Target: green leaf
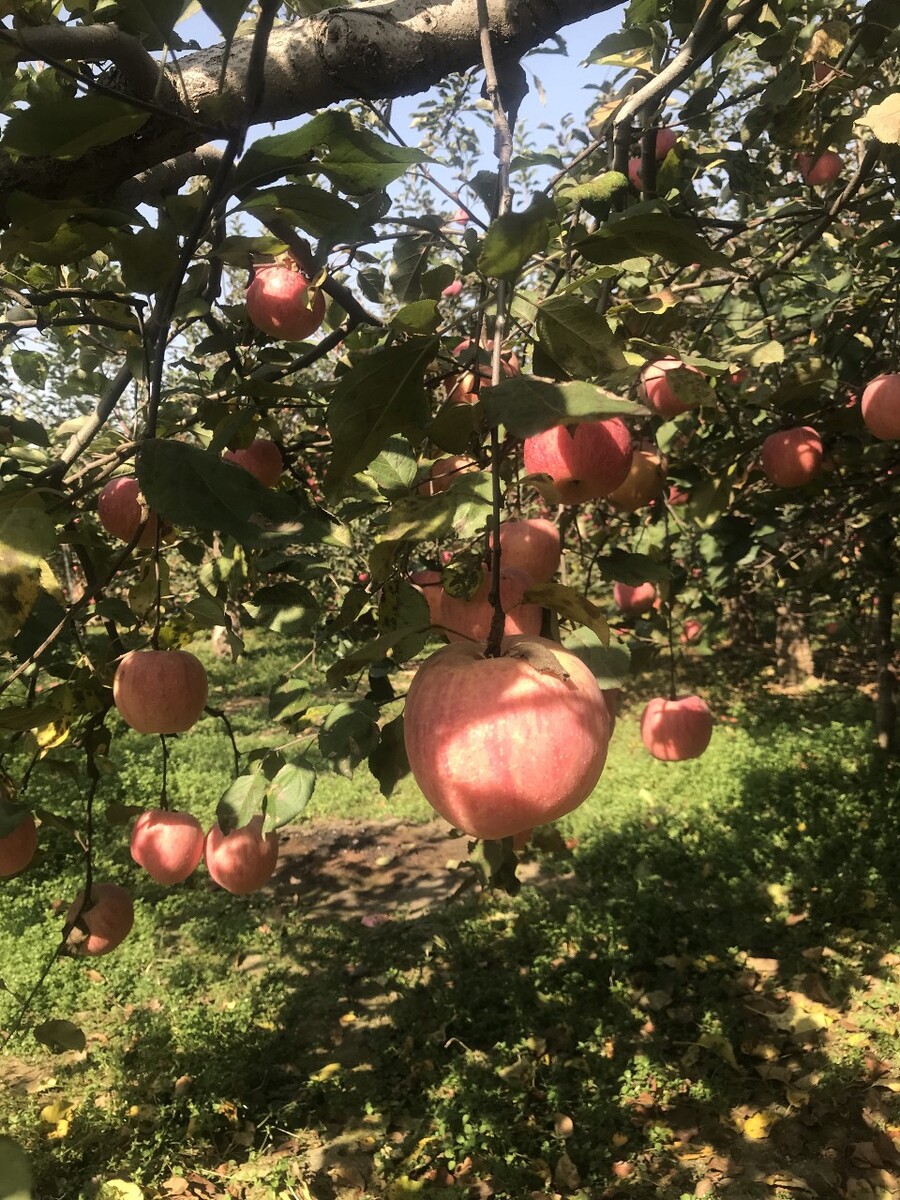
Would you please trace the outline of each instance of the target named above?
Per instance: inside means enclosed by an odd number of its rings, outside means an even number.
[[[348,479],[371,463],[394,433],[420,434],[428,418],[429,406],[423,377],[437,349],[437,339],[412,339],[403,345],[382,348],[356,360],[351,370],[339,382],[329,405],[327,420],[332,439],[332,454],[325,480],[325,490],[334,497],[341,494]]]
[[[270,784],[266,796],[266,814],[262,832],[267,833],[296,819],[305,809],[313,793],[316,782],[316,773],[313,768],[305,765],[288,763],[281,767]]]
[[[225,38],[229,38],[235,31],[247,7],[247,0],[200,0],[201,7],[208,17],[216,26]]]
[[[246,603],[245,607],[254,622],[275,632],[288,635],[308,632],[318,620],[320,608],[312,592],[304,585],[294,581],[281,581],[258,590],[254,595],[252,603]]]
[[[592,671],[601,689],[620,687],[627,679],[630,673],[630,653],[620,645],[604,645],[592,630],[582,627],[565,634],[562,639],[562,644],[580,658]]]
[[[405,438],[396,436],[389,439],[384,449],[370,464],[368,471],[383,494],[389,499],[408,494],[415,480],[418,468],[416,460]]]
[[[7,122],[0,145],[4,149],[21,155],[75,160],[94,147],[107,145],[132,135],[148,121],[149,114],[114,98],[92,92],[79,98],[60,94],[35,98],[27,109],[13,113]]]
[[[550,582],[529,587],[524,596],[525,601],[535,603],[551,609],[563,618],[571,620],[592,630],[605,647],[609,641],[609,629],[605,618],[601,609],[591,601],[570,587],[556,582]]]
[[[389,280],[399,303],[406,304],[419,300],[422,295],[426,275],[429,274],[430,255],[437,241],[432,234],[415,233],[402,235],[395,239],[389,274]]]
[[[550,221],[556,217],[556,206],[545,196],[539,195],[527,210],[504,214],[493,222],[485,235],[478,261],[479,269],[488,276],[500,279],[513,280],[532,256],[545,251],[549,238]]]
[[[268,712],[270,719],[288,722],[301,716],[312,703],[314,698],[306,681],[296,677],[290,676],[277,682],[269,693]]]
[[[262,220],[267,213],[283,217],[316,238],[332,238],[339,234],[348,237],[356,233],[365,219],[357,208],[334,192],[308,184],[293,183],[254,194],[239,207]]]
[[[410,769],[405,747],[403,718],[402,714],[382,726],[378,744],[369,756],[368,762],[370,770],[378,782],[381,794],[387,798],[391,796],[396,785],[408,774]]]
[[[366,667],[381,661],[387,657],[392,648],[400,645],[409,639],[419,641],[422,646],[426,639],[430,619],[426,611],[424,625],[397,627],[368,640],[361,646],[332,664],[326,673],[326,682],[332,687],[336,686],[348,677],[358,673]]]
[[[188,8],[188,0],[116,0],[114,19],[119,27],[141,39],[149,49],[159,49],[172,40],[174,27]]]
[[[420,590],[400,576],[395,576],[384,584],[380,595],[378,613],[380,631],[385,633],[399,630],[414,631],[395,643],[392,657],[400,662],[413,658],[423,647],[427,638],[427,630],[431,622],[431,618],[427,603]]]
[[[222,795],[218,803],[216,813],[218,823],[225,833],[245,826],[256,815],[261,811],[268,784],[266,777],[259,772],[239,776]]]
[[[397,312],[391,321],[391,326],[402,333],[421,334],[425,335],[434,333],[440,323],[440,317],[435,300],[423,299],[407,304]]]
[[[468,539],[484,528],[491,509],[491,479],[486,473],[476,475],[463,474],[444,492],[429,498],[411,496],[398,500],[392,507],[387,532],[382,536],[381,542],[394,542],[409,539],[418,542],[453,533],[460,538]]]
[[[594,304],[588,303],[573,295],[552,296],[539,307],[536,328],[538,339],[551,358],[569,374],[578,379],[605,375],[626,369],[627,362],[620,346],[605,318],[599,315]]]
[[[658,256],[677,265],[689,265],[696,263],[709,267],[730,268],[730,261],[725,255],[712,249],[696,231],[691,222],[672,217],[662,212],[645,212],[632,216],[621,217],[577,243],[578,252],[590,262],[601,264],[618,264],[636,257]]]
[[[81,1051],[85,1049],[86,1041],[84,1032],[77,1026],[68,1020],[60,1019],[52,1019],[37,1025],[34,1029],[34,1035],[37,1041],[49,1048],[54,1053],[60,1053],[66,1051]],[[4,1194],[0,1189],[0,1198]]]
[[[119,259],[126,288],[131,291],[147,295],[153,294],[165,286],[171,277],[173,264],[177,260],[178,244],[174,228],[171,224],[166,223],[155,229],[149,228],[118,234],[114,239],[114,245]]]
[[[19,492],[0,497],[0,641],[9,640],[19,632],[34,607],[42,588],[47,591],[57,591],[56,584],[45,558],[56,548],[56,537],[53,523],[35,498]]]
[[[10,1137],[0,1134],[0,1200],[32,1200],[33,1177],[28,1157],[18,1144]]]
[[[589,182],[575,185],[562,185],[559,190],[558,197],[563,204],[579,204],[589,208],[608,202],[615,194],[628,187],[628,179],[621,172],[607,171]]]
[[[364,699],[353,699],[336,705],[328,714],[319,732],[319,748],[323,756],[332,761],[339,773],[350,778],[354,768],[370,754],[377,744],[379,735],[377,720],[378,710],[371,701]]]
[[[523,375],[509,378],[483,392],[481,402],[489,425],[502,424],[515,436],[525,438],[559,424],[575,423],[618,415],[636,415],[645,411],[643,407],[595,385],[583,381],[559,382],[534,376]]]
[[[628,553],[619,549],[613,549],[609,554],[596,560],[597,567],[605,579],[624,583],[630,586],[636,586],[645,582],[663,583],[671,578],[671,572],[666,565],[647,555]]]
[[[249,472],[200,448],[172,440],[152,439],[143,443],[137,462],[137,475],[148,504],[175,525],[184,528],[218,532],[234,537],[241,545],[261,546],[267,531],[294,532],[303,528],[295,503],[285,494],[262,486]]]

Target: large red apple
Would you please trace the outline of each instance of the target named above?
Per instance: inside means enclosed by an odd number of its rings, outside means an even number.
[[[813,428],[805,426],[780,431],[769,435],[763,443],[761,458],[763,470],[771,482],[778,486],[788,488],[802,486],[818,475],[822,463],[823,449],[821,441]]]
[[[816,157],[805,153],[797,153],[796,160],[799,172],[806,183],[811,186],[827,186],[837,181],[843,170],[843,161],[835,151],[826,151]]]
[[[260,889],[273,876],[278,856],[278,837],[274,831],[262,835],[263,817],[257,814],[243,827],[224,833],[218,824],[214,824],[207,835],[205,851],[206,865],[213,880],[226,890],[236,895],[245,895]]]
[[[509,520],[501,523],[500,530],[501,563],[504,568],[514,568],[525,572],[535,584],[549,581],[558,569],[561,555],[561,546],[559,532],[555,524],[544,518],[530,518],[521,520]],[[493,534],[490,542],[494,546]]]
[[[546,638],[518,637],[504,639],[502,657],[484,658],[479,648],[468,644],[450,645],[435,653],[418,669],[407,696],[404,724],[406,748],[413,776],[432,807],[454,826],[475,837],[493,839],[513,836],[570,812],[590,795],[605,766],[610,730],[608,707],[589,668],[574,654]]]
[[[881,375],[870,381],[862,393],[861,406],[863,421],[870,432],[876,437],[883,440],[900,439],[900,374],[895,373]]]
[[[573,505],[591,499],[607,496],[624,482],[629,472],[633,453],[631,436],[624,422],[617,418],[581,423],[571,428],[560,425],[528,438],[524,441],[524,464],[527,474],[546,474],[550,476],[563,504]]]
[[[491,386],[492,374],[491,364],[483,359],[493,353],[494,340],[482,340],[482,355],[480,359],[461,373],[449,377],[446,384],[448,402],[455,404],[473,404],[477,402],[480,390]],[[501,372],[503,376],[510,377],[520,374],[519,360],[515,352],[505,351],[501,355]],[[474,356],[471,339],[465,339],[454,348],[453,355],[464,363],[473,363]],[[480,377],[480,382],[476,385],[476,377]]]
[[[113,696],[116,707],[125,722],[139,733],[151,734],[176,734],[190,729],[202,715],[207,700],[208,686],[206,671],[198,659],[190,652],[178,650],[134,650],[127,653],[120,661],[113,680]]]
[[[437,611],[437,623],[444,627],[450,640],[485,642],[489,636],[494,611],[489,599],[492,579],[490,570],[484,566],[482,582],[469,601],[454,597],[441,589]],[[539,634],[543,615],[540,606],[523,602],[524,593],[535,583],[534,579],[521,570],[504,566],[501,558],[501,573],[500,596],[505,615],[504,631],[507,637],[517,634]]]
[[[28,866],[36,852],[37,844],[37,831],[33,815],[27,812],[17,826],[4,836],[0,837],[0,877],[4,878],[17,874]]]
[[[125,938],[133,926],[134,914],[132,898],[126,888],[110,883],[92,883],[88,904],[78,918],[78,925],[85,926],[69,944],[73,952],[80,955],[99,956],[114,950]],[[66,924],[76,918],[85,893],[81,890],[67,912]]]
[[[159,518],[155,513],[149,512],[142,502],[142,495],[139,481],[131,476],[122,476],[109,481],[99,493],[97,504],[98,517],[103,528],[113,536],[125,542],[130,542],[146,517],[146,524],[136,545],[142,548],[152,547],[156,541]]]
[[[654,698],[647,704],[641,719],[641,735],[645,746],[654,757],[663,761],[681,761],[698,757],[706,750],[711,738],[713,721],[709,708],[701,698],[694,694],[676,699]]]
[[[265,487],[275,487],[283,471],[283,458],[277,445],[269,439],[257,438],[250,446],[234,451],[226,451],[223,457],[248,471]]]
[[[275,264],[258,265],[246,295],[246,306],[248,317],[257,328],[274,338],[282,340],[304,340],[319,328],[324,319],[326,304],[324,293],[318,289],[311,289],[308,281],[299,271]]]
[[[647,582],[634,586],[616,582],[613,591],[615,603],[622,613],[633,616],[643,614],[652,608],[657,595],[656,589],[653,583]]]
[[[637,445],[635,449],[628,475],[623,483],[610,494],[609,498],[617,507],[633,513],[661,495],[664,489],[667,469],[666,459],[654,448],[647,445]]]
[[[157,809],[144,812],[138,818],[132,830],[130,845],[132,858],[157,882],[166,885],[182,882],[195,870],[203,854],[204,834],[200,823],[193,815],[181,811]]]
[[[702,377],[702,373],[696,368],[687,364],[676,358],[667,358],[650,363],[643,371],[641,377],[648,405],[659,415],[668,420],[688,411],[696,406],[699,396],[693,399],[688,382],[682,374],[677,380],[674,387],[668,376],[670,372],[680,371],[693,373]]]
[[[428,477],[418,484],[417,493],[424,496],[432,496],[447,491],[461,474],[476,472],[479,470],[477,463],[465,456],[455,455],[435,460],[431,465]]]

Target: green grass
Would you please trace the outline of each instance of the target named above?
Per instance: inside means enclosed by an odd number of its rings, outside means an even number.
[[[710,750],[693,764],[656,764],[639,745],[637,698],[619,721],[605,774],[591,800],[559,824],[574,848],[545,858],[550,882],[514,896],[474,893],[412,921],[400,915],[379,927],[312,921],[287,896],[238,899],[210,889],[201,874],[175,890],[159,888],[132,869],[122,828],[101,825],[98,870],[134,888],[136,929],[117,952],[97,961],[59,961],[35,1003],[34,1018],[70,1017],[88,1032],[88,1052],[53,1058],[25,1034],[13,1047],[0,1121],[33,1154],[40,1200],[92,1197],[99,1179],[130,1178],[154,1198],[171,1174],[195,1172],[247,1198],[341,1197],[335,1169],[364,1184],[363,1196],[462,1198],[476,1179],[510,1200],[547,1192],[680,1199],[702,1183],[731,1198],[779,1195],[776,1180],[805,1181],[812,1195],[842,1195],[876,1183],[853,1147],[867,1142],[886,1137],[900,1125],[900,1091],[877,1083],[900,1078],[897,831],[900,821],[900,770],[869,757],[868,704],[857,695],[831,687],[790,699],[734,690],[718,678],[709,682],[719,720]],[[0,945],[3,981],[17,994],[28,989],[52,947],[61,919],[51,906],[76,890],[79,869],[69,833],[50,829],[43,863],[3,887]],[[229,745],[214,721],[205,721],[173,748],[174,795],[207,820],[229,775]],[[428,810],[409,783],[385,803],[366,772],[351,780],[323,774],[307,817],[427,818]],[[119,782],[105,782],[103,796],[146,800],[159,786],[158,752],[151,740],[128,736],[113,743]],[[245,696],[292,663],[288,645],[233,666],[216,665],[212,701]],[[260,709],[251,705],[231,710],[240,744],[249,747],[261,725]],[[74,1106],[64,1137],[39,1114],[55,1098]],[[0,995],[0,1023],[8,1022],[16,1005]]]

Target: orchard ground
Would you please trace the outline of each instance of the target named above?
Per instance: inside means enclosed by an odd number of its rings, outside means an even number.
[[[891,1197],[900,1191],[900,874],[897,870],[900,768],[871,758],[870,700],[837,681],[785,695],[741,656],[738,683],[723,656],[689,659],[684,682],[700,687],[718,718],[710,750],[698,761],[669,765],[653,761],[641,746],[637,719],[663,679],[645,675],[629,692],[601,784],[588,802],[523,859],[519,895],[481,892],[466,856],[467,839],[452,839],[406,780],[387,802],[363,767],[350,780],[323,774],[302,824],[282,834],[282,858],[272,888],[243,900],[213,888],[202,870],[183,886],[160,888],[130,863],[126,829],[103,820],[113,783],[101,789],[96,878],[126,883],[136,895],[136,927],[117,952],[96,961],[59,961],[35,1003],[34,1019],[67,1018],[86,1030],[87,1050],[51,1055],[23,1033],[3,1056],[0,1122],[33,1156],[39,1200],[107,1197],[357,1198],[582,1196]],[[41,861],[2,888],[0,1025],[6,1026],[51,951],[68,901],[82,881],[70,833],[44,829]],[[238,666],[210,659],[212,704],[225,704],[242,747],[259,743],[269,683],[297,660],[296,646],[273,638],[254,642]],[[208,824],[229,777],[230,748],[220,723],[209,718],[172,744],[170,796]],[[148,801],[160,790],[159,749],[155,740],[126,734],[112,743],[123,802]],[[66,784],[35,778],[34,802],[52,785],[55,812]]]

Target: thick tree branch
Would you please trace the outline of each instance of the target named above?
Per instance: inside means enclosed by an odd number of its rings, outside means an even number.
[[[419,0],[380,0],[332,10],[275,29],[268,44],[263,101],[252,115],[253,123],[267,123],[295,116],[341,101],[356,98],[383,99],[424,91],[451,72],[466,70],[481,62],[478,16],[472,0],[455,0],[424,8]],[[196,127],[179,115],[152,117],[135,137],[91,151],[76,160],[27,159],[0,162],[0,199],[16,191],[52,198],[106,195],[122,184],[165,161],[190,152],[209,139],[209,126],[202,114],[204,105],[216,95],[216,112],[224,114],[223,136],[247,118],[248,104],[244,95],[252,38],[235,39],[228,56],[223,45],[180,59],[177,76],[168,76],[186,109],[199,119]],[[518,57],[572,22],[615,7],[616,0],[486,0],[492,46],[504,56]],[[77,59],[77,48],[65,51]]]

